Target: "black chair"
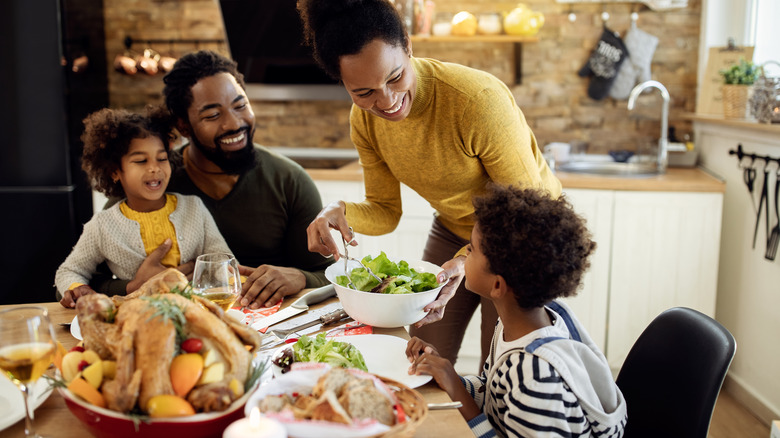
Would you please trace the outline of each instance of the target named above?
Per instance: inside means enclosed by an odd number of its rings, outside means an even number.
[[[628,415],[624,438],[647,437],[665,437],[706,438],[715,404],[723,381],[735,353],[736,343],[730,332],[715,320],[695,310],[677,307],[665,311],[655,318],[642,333],[630,350],[619,372],[616,382],[626,399]]]

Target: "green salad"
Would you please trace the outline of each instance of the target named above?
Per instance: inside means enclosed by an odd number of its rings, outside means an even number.
[[[340,286],[347,287],[350,280],[357,289],[362,291],[392,294],[407,294],[426,291],[439,287],[435,273],[418,272],[410,268],[408,262],[402,260],[396,263],[388,259],[385,253],[381,252],[379,256],[373,258],[369,255],[362,259],[362,263],[383,280],[380,282],[370,275],[366,269],[361,267],[353,269],[349,274],[349,278],[345,275],[336,276],[335,280]]]
[[[312,362],[327,363],[334,367],[355,368],[368,371],[363,357],[361,353],[357,348],[350,344],[345,342],[339,342],[332,339],[326,339],[325,333],[320,333],[314,338],[305,335],[301,336],[292,346],[295,362]]]

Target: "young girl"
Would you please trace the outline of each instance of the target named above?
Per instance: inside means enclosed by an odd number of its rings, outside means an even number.
[[[84,121],[82,166],[96,189],[109,197],[125,197],[123,201],[106,210],[96,213],[84,227],[82,234],[73,250],[56,272],[55,283],[62,306],[73,307],[80,296],[95,292],[87,285],[98,265],[105,261],[116,278],[132,281],[126,287],[129,294],[156,272],[137,272],[148,255],[161,246],[170,247],[161,260],[163,267],[177,267],[182,263],[193,261],[199,254],[216,252],[231,253],[210,214],[198,197],[165,192],[172,172],[168,156],[172,134],[171,117],[161,107],[149,107],[146,116],[132,113],[123,110],[103,109],[88,116]]]
[[[440,356],[434,347],[416,338],[410,339],[406,352],[411,363],[409,374],[430,374],[452,399],[464,403],[460,410],[477,437],[579,436],[618,437],[623,435],[627,414],[625,400],[613,379],[606,359],[567,306],[553,299],[574,295],[589,264],[587,259],[595,247],[583,219],[576,214],[564,198],[554,199],[540,191],[492,186],[485,196],[474,200],[476,220],[465,263],[465,286],[469,290],[494,302],[499,315],[488,357],[480,376],[458,376],[450,362]]]

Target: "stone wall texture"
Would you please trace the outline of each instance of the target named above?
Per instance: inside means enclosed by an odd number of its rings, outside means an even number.
[[[521,83],[516,83],[515,46],[511,43],[469,42],[465,43],[415,42],[413,48],[415,57],[430,57],[463,64],[491,72],[508,84],[541,145],[556,141],[584,140],[588,145],[588,153],[603,153],[615,149],[641,150],[653,146],[660,133],[661,98],[658,92],[650,92],[640,98],[635,110],[627,111],[627,101],[608,98],[597,102],[587,96],[588,79],[577,75],[601,35],[603,23],[600,16],[605,9],[610,15],[608,26],[622,35],[629,29],[631,12],[638,12],[638,27],[660,39],[652,61],[652,78],[664,84],[671,94],[670,126],[674,126],[679,137],[691,132],[691,124],[681,116],[695,111],[699,37],[701,14],[701,0],[689,0],[687,8],[659,12],[653,11],[637,3],[558,3],[553,0],[528,0],[525,5],[545,14],[545,24],[538,36],[540,41],[521,44]],[[105,0],[107,46],[109,60],[124,51],[123,39],[128,35],[138,39],[225,39],[224,28],[217,0]],[[273,146],[351,148],[348,120],[350,101],[253,101],[258,126],[255,139],[258,143]],[[116,72],[108,65],[111,106],[137,109],[148,103],[161,101],[162,75],[149,76],[141,73],[129,76]],[[437,12],[456,12],[466,10],[475,14],[511,11],[517,2],[436,0]],[[229,53],[226,44],[182,44],[172,43],[152,46],[158,51],[176,56],[201,47]],[[571,11],[577,15],[573,24],[567,17]],[[143,52],[143,43],[132,48]]]

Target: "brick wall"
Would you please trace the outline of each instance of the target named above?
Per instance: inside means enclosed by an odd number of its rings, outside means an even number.
[[[601,4],[559,4],[551,0],[533,0],[525,2],[528,6],[545,14],[546,22],[539,35],[541,41],[522,45],[522,84],[515,84],[514,46],[504,43],[414,43],[414,56],[435,58],[460,63],[489,71],[508,83],[541,144],[578,139],[588,141],[590,153],[604,153],[611,149],[633,149],[653,144],[660,131],[660,98],[657,91],[641,98],[637,108],[629,114],[625,101],[606,100],[594,101],[586,95],[588,79],[578,77],[577,72],[586,60],[602,31]],[[652,64],[652,77],[666,85],[672,97],[670,123],[680,135],[691,132],[690,123],[680,119],[681,113],[694,112],[701,8],[701,0],[689,0],[688,8],[656,13],[644,7],[625,3],[607,4],[606,9],[610,14],[609,26],[624,35],[628,28],[633,7],[639,10],[638,27],[660,39]],[[106,26],[108,59],[123,50],[122,40],[127,33],[142,38],[225,38],[217,0],[105,0],[107,21]],[[288,102],[256,101],[252,103],[259,124],[255,140],[262,144],[290,146],[352,148],[348,135],[349,102]],[[159,101],[163,75],[151,77],[122,75],[111,70],[109,74],[111,105],[137,108],[147,102]],[[467,10],[476,14],[511,10],[517,2],[437,0],[437,11],[452,12]],[[185,45],[173,45],[174,54],[196,49]],[[571,7],[578,19],[572,24],[567,18]],[[202,47],[226,51],[226,46]]]

